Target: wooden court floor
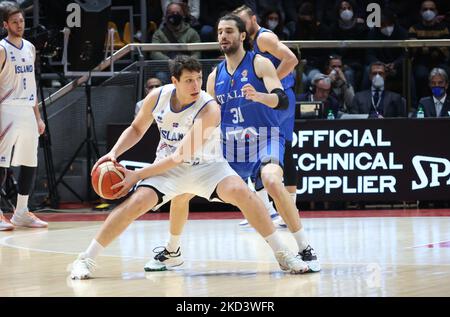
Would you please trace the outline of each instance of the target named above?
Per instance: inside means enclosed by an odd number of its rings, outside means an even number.
[[[58,216],[57,221],[47,217],[51,221],[48,229],[17,229],[11,232],[0,232],[0,297],[31,296],[168,296],[172,297],[217,296],[257,296],[295,297],[322,296],[450,296],[450,210],[425,216],[395,216],[395,214],[353,216],[325,213],[325,217],[304,217],[303,222],[312,245],[318,252],[322,265],[322,272],[300,275],[285,274],[279,269],[270,249],[253,229],[238,228],[239,219],[196,219],[188,221],[182,241],[182,252],[186,261],[183,266],[173,271],[145,273],[142,267],[153,254],[152,248],[165,245],[168,229],[168,220],[138,220],[98,258],[95,279],[82,281],[73,281],[68,278],[67,266],[88,244],[100,226],[101,221],[74,221],[73,217]],[[279,229],[291,248],[295,251],[295,242],[286,229]]]

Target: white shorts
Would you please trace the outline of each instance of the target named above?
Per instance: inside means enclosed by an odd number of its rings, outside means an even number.
[[[137,184],[137,187],[152,187],[163,194],[162,201],[152,209],[157,209],[175,197],[182,194],[189,193],[211,200],[211,197],[219,183],[228,176],[238,176],[236,172],[232,169],[225,160],[220,162],[214,162],[195,165],[182,164],[170,170],[163,174],[151,177],[143,180]]]
[[[33,108],[29,106],[4,106],[3,104],[0,108],[0,134],[2,134],[2,138],[0,140],[0,167],[22,166],[37,167],[38,142],[39,136],[37,123]]]

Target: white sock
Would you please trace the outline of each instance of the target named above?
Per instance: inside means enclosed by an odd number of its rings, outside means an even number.
[[[15,212],[17,214],[23,214],[28,211],[28,203],[29,195],[22,195],[18,194],[17,198],[17,202]]]
[[[274,252],[285,250],[287,249],[281,238],[281,236],[279,232],[276,231],[270,235],[266,237],[264,237],[265,241],[267,242]]]
[[[294,202],[295,205],[297,201],[296,202],[297,193],[295,192],[293,193],[289,193],[291,197]]]
[[[264,189],[257,191],[256,192],[258,196],[262,200],[267,212],[271,215],[277,212],[274,208],[272,202],[270,202],[268,194],[266,190]]]
[[[90,244],[89,246],[84,253],[87,258],[95,259],[103,250],[105,248],[100,244],[94,239],[93,239]]]
[[[174,235],[170,234],[170,238],[168,243],[167,244],[167,248],[166,246],[167,251],[172,252],[176,252],[180,246],[180,241],[181,235]]]
[[[300,252],[304,250],[309,244],[309,243],[306,237],[305,231],[303,228],[298,231],[294,233],[292,233],[297,243]]]

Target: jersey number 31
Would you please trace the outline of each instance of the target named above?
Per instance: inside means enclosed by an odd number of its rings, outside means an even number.
[[[244,122],[244,119],[240,108],[231,108],[230,111],[233,115],[234,117],[232,121],[233,124],[241,123]]]

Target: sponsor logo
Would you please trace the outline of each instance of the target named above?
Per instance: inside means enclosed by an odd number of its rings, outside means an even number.
[[[412,163],[414,167],[420,182],[412,181],[412,190],[422,189],[428,187],[430,188],[442,186],[444,182],[446,185],[450,185],[450,162],[449,159],[433,157],[416,155],[412,160]],[[428,176],[426,170],[431,172]]]
[[[241,77],[241,82],[248,82],[248,77],[247,79],[248,74],[248,70],[246,69],[244,69],[241,74],[242,78]]]

